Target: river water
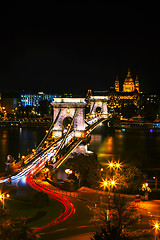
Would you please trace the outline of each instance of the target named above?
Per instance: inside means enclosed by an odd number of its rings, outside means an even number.
[[[101,126],[103,127],[99,127],[93,132],[89,149],[97,153],[98,158],[101,163],[104,164],[108,162],[108,160],[119,160],[124,163],[134,163],[140,167],[144,169],[149,168],[160,168],[160,130],[154,130],[151,133],[149,129],[145,130],[141,129],[126,129],[125,131],[119,130],[111,131],[105,126]]]
[[[89,150],[96,152],[99,160],[102,164],[106,164],[108,160],[114,159],[122,161],[123,163],[130,162],[136,163],[144,168],[148,168],[150,167],[155,168],[160,167],[160,131],[153,131],[151,134],[149,130],[126,130],[125,132],[118,130],[112,131],[103,125],[99,127],[93,132],[89,146]],[[5,162],[7,155],[12,155],[16,160],[20,152],[21,155],[26,155],[34,148],[39,144],[45,134],[46,129],[38,127],[39,128],[0,128],[0,172],[3,172],[5,167]]]
[[[38,127],[39,128],[16,128],[12,127],[14,128],[0,128],[0,172],[3,172],[5,168],[5,162],[8,154],[9,155],[10,155],[16,159],[18,159],[18,155],[26,155],[31,152],[33,148],[38,145],[44,136],[45,134],[46,129]]]

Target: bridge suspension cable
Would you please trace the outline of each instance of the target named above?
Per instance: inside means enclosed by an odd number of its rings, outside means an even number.
[[[36,151],[37,151],[47,138],[50,133],[52,130],[52,129],[56,123],[59,117],[61,110],[62,109],[60,109],[56,117],[54,123],[53,121],[48,131],[40,143],[35,150]]]
[[[95,103],[94,101],[92,108],[89,113],[88,118],[90,116],[94,108],[95,104]]]
[[[64,137],[58,149],[57,150],[57,151],[54,157],[56,158],[56,157],[61,149],[66,140],[67,137],[70,131],[75,119],[75,117],[77,113],[77,109],[76,107],[73,118],[67,132]]]
[[[50,126],[49,130],[48,131],[44,137],[36,148],[34,152],[34,156],[35,154],[35,152],[36,154],[44,142],[47,138],[48,136],[51,132],[59,117],[61,110],[62,109],[60,109],[54,121]],[[26,156],[25,163],[28,163],[30,160],[31,158],[32,160],[33,154],[32,152],[27,158]]]

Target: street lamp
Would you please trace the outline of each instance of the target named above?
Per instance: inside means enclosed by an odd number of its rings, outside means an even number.
[[[160,222],[159,224],[156,220],[156,222],[154,222],[154,227],[153,227],[155,230],[155,240],[157,240],[158,230],[159,232],[160,226]],[[158,237],[158,239],[159,239],[159,238]]]
[[[5,193],[1,194],[0,195],[0,201],[2,201],[2,205],[4,210],[4,202],[5,198],[9,198],[11,196],[8,194],[5,195]]]
[[[109,180],[106,179],[102,179],[102,182],[100,182],[100,187],[104,187],[103,188],[105,192],[106,186],[109,190]]]
[[[65,169],[65,173],[69,175],[73,173],[74,172],[70,169]]]
[[[116,183],[114,182],[116,181],[112,179],[110,185],[111,183],[112,189],[114,187]]]
[[[108,201],[109,199],[108,204],[108,208],[110,208],[106,211],[110,214],[107,215],[110,217],[107,217],[108,224],[109,230],[110,228],[111,215],[110,202],[110,192],[112,188],[116,186],[116,180],[113,178],[108,179],[110,180],[104,179],[103,178],[101,184],[100,182],[100,187],[103,187],[104,190],[104,192],[107,187],[108,189],[109,194],[108,197]]]
[[[120,163],[119,159],[118,162],[114,161],[109,161],[107,165],[109,166],[107,167],[111,169],[109,170],[114,170],[116,169],[119,170],[117,169],[121,170],[122,164],[123,163]]]
[[[114,186],[115,188],[116,184],[117,184],[115,179],[113,178],[108,179],[110,180],[104,179],[103,178],[101,184],[100,182],[100,187],[103,187],[104,191],[107,187],[108,189],[110,194],[111,187],[113,189]]]

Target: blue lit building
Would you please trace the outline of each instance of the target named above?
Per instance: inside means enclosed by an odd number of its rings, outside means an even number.
[[[40,101],[45,100],[52,101],[54,97],[57,97],[57,95],[46,94],[42,92],[37,93],[39,94],[25,94],[25,93],[20,95],[20,98],[21,106],[25,106],[24,107],[28,105],[29,106],[36,106],[38,107],[40,103]]]

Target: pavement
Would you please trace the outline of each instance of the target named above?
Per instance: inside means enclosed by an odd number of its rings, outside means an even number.
[[[95,231],[99,228],[100,224],[100,220],[96,211],[103,205],[104,207],[107,206],[108,199],[108,195],[106,192],[92,189],[84,187],[81,188],[75,192],[69,192],[61,190],[53,186],[46,181],[36,180],[37,183],[45,187],[50,188],[56,192],[62,194],[69,197],[74,206],[76,210],[74,215],[68,220],[63,222],[43,231],[40,235],[42,240],[73,240],[71,239],[77,240],[81,239],[85,240],[89,240]],[[137,206],[138,211],[139,215],[139,221],[137,227],[138,230],[142,231],[150,231],[154,238],[154,230],[151,230],[154,220],[160,220],[160,200],[153,200],[149,201],[141,201]],[[34,191],[31,187],[26,188],[26,185],[23,186],[22,180],[18,185],[19,192],[24,195],[29,193],[32,195]],[[134,202],[134,196],[128,196],[130,201]],[[150,237],[147,239],[152,240],[152,238]]]
[[[83,240],[81,239],[85,240],[89,240],[93,235],[93,233],[83,233],[85,234],[80,234],[75,236],[75,235],[71,237],[71,236],[67,238],[66,237],[64,238],[58,239],[61,240]]]
[[[77,240],[81,239],[85,240],[89,240],[93,235],[99,227],[101,223],[101,219],[97,213],[99,208],[103,207],[107,207],[108,198],[108,194],[106,192],[83,187],[73,193],[61,190],[51,185],[46,181],[37,181],[42,185],[50,187],[52,189],[54,188],[55,191],[68,196],[75,207],[76,211],[72,218],[44,232],[41,236],[42,240],[49,240],[53,239],[62,240],[67,240],[71,239]],[[143,202],[136,204],[139,216],[139,221],[137,227],[141,233],[142,229],[144,233],[145,232],[150,232],[151,226],[151,222],[152,220],[148,213],[148,210],[154,208],[156,204],[157,211],[160,206],[160,202],[146,201],[148,202]],[[134,204],[134,200],[135,196],[127,195],[128,199]],[[149,237],[150,240],[153,238]],[[147,208],[148,205],[148,209]]]

